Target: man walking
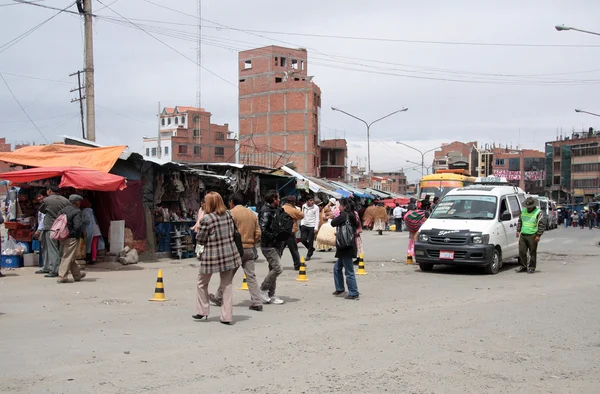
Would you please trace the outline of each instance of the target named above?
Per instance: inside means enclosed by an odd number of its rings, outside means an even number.
[[[269,190],[265,196],[265,203],[260,211],[258,220],[261,232],[261,250],[268,263],[269,271],[260,287],[260,297],[262,302],[268,304],[270,303],[279,305],[285,302],[275,295],[277,278],[282,272],[281,259],[282,244],[286,241],[278,241],[277,236],[274,232],[278,226],[276,222],[282,215],[288,215],[279,206],[280,200],[277,190]]]
[[[314,252],[314,233],[318,230],[320,215],[319,207],[314,202],[314,197],[308,197],[307,201],[302,207],[302,212],[304,216],[301,222],[301,242],[307,249],[306,261],[310,260]]]
[[[393,215],[396,227],[396,232],[402,232],[403,218],[407,211],[398,204],[396,204],[396,206],[393,211]]]
[[[242,265],[246,278],[251,300],[250,310],[259,311],[263,311],[255,270],[254,255],[254,248],[261,238],[261,231],[259,226],[257,217],[253,211],[244,206],[244,198],[241,193],[235,193],[230,197],[229,204],[230,212],[241,236],[244,250],[244,254],[242,257]],[[216,295],[210,294],[209,297],[210,301],[217,306],[222,306],[222,292],[220,287]],[[234,277],[239,267],[235,267],[233,274]]]
[[[39,209],[41,213],[45,214],[43,222],[44,226],[41,232],[41,237],[40,241],[43,254],[43,260],[44,264],[42,269],[35,272],[39,274],[46,274],[45,277],[53,278],[58,277],[59,264],[61,259],[60,246],[59,242],[50,238],[50,231],[53,224],[62,209],[70,205],[69,200],[58,194],[59,188],[53,184],[47,187],[47,196],[43,201]]]
[[[283,206],[284,211],[292,218],[293,222],[292,236],[289,237],[286,242],[282,247],[281,255],[283,254],[283,250],[287,246],[289,249],[292,256],[295,270],[299,270],[300,266],[300,255],[298,249],[296,238],[296,234],[298,230],[298,226],[297,221],[303,219],[304,215],[296,206],[296,196],[287,196],[285,198],[286,202]]]
[[[519,257],[521,265],[515,272],[526,272],[532,275],[536,270],[537,251],[538,244],[545,229],[544,216],[541,211],[537,206],[536,200],[532,197],[528,197],[524,202],[524,208],[521,213],[518,224],[516,237],[519,239]],[[528,250],[530,258],[528,262],[527,255]]]
[[[80,205],[83,198],[73,193],[69,198],[69,204],[59,212],[59,215],[64,214],[67,219],[67,225],[69,232],[68,238],[60,241],[61,260],[58,272],[58,283],[69,283],[68,275],[70,271],[76,283],[86,276],[86,272],[81,272],[76,262],[76,255],[78,244],[83,235],[82,212],[81,214]]]

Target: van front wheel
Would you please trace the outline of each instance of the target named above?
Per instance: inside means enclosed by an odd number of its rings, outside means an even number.
[[[428,263],[419,263],[419,267],[421,271],[428,272],[433,270],[434,264]]]
[[[486,273],[489,274],[494,275],[498,273],[500,268],[502,264],[501,260],[501,256],[500,252],[496,249],[495,248],[494,253],[492,259],[488,266],[486,268]]]

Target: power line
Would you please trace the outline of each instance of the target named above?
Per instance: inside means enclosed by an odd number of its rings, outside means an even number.
[[[48,9],[56,10],[72,14],[79,15],[79,12],[69,11],[68,12],[68,8],[69,8],[75,4],[75,2],[65,9],[61,9],[56,7],[48,6],[40,4],[37,4],[33,2],[30,2],[22,0],[13,0],[19,4],[29,5]]]
[[[32,76],[21,74],[12,73],[3,71],[0,71],[1,74],[7,75],[24,78],[37,80],[53,82],[59,83],[72,84],[72,82],[63,80],[58,80],[39,77]]]
[[[98,0],[98,2],[106,7],[116,14],[120,17],[127,21],[137,28],[167,47],[186,59],[190,61],[216,77],[233,86],[237,89],[239,87],[235,84],[222,77],[209,69],[199,64],[194,60],[188,57],[184,54],[163,41],[153,35],[133,22],[128,19],[117,12],[110,7],[105,5],[102,1]]]
[[[38,127],[33,120],[25,110],[13,92],[3,75],[0,72],[0,77],[3,81],[7,88],[18,105],[30,121],[35,127],[46,143],[48,141],[46,137],[41,131]]]

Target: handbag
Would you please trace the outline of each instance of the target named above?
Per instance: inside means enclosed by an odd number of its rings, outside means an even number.
[[[238,230],[236,223],[231,214],[228,212],[229,216],[233,223],[234,229],[234,233],[233,235],[236,246],[240,255],[240,257],[243,257],[244,253],[244,249],[241,235]]]
[[[336,248],[339,250],[344,249],[348,249],[354,247],[355,243],[355,230],[351,224],[349,220],[348,215],[345,222],[337,228],[336,241]]]

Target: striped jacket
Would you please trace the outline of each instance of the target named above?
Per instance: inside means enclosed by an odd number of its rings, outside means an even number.
[[[202,219],[198,231],[197,239],[199,244],[204,245],[204,250],[200,259],[200,274],[209,274],[227,271],[235,268],[241,265],[241,259],[234,241],[234,223],[229,211],[222,215],[217,215],[216,213],[206,214]]]

